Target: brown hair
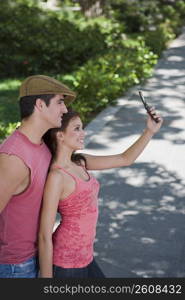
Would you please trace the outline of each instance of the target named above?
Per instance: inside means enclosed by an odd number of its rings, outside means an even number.
[[[43,100],[45,102],[46,106],[49,106],[50,102],[50,100],[56,95],[52,94],[48,94],[50,95],[39,95],[25,96],[20,98],[19,102],[20,114],[21,120],[25,118],[28,118],[33,113],[36,102],[37,99],[39,98]]]
[[[50,129],[44,134],[43,139],[45,143],[49,149],[52,155],[53,159],[55,158],[57,149],[57,144],[56,133],[60,131],[65,131],[68,126],[69,123],[73,118],[80,117],[79,113],[74,111],[70,108],[68,108],[68,112],[66,113],[62,116],[62,120],[61,127],[57,128],[52,128]],[[86,161],[85,157],[81,154],[76,153],[72,153],[71,160],[76,163],[76,164],[81,165],[81,161],[83,160],[85,164],[85,168],[86,166]]]

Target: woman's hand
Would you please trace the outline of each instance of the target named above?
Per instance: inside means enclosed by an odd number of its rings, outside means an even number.
[[[153,120],[149,114],[148,113],[147,125],[147,129],[153,134],[154,134],[159,131],[160,128],[163,122],[163,121],[162,117],[158,114],[156,112],[155,107],[151,107],[150,109],[150,113],[152,114],[154,118],[158,120],[157,124],[154,120]]]

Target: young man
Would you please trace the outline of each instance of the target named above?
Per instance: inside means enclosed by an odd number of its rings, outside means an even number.
[[[36,258],[37,254],[37,239],[39,220],[39,215],[43,191],[51,156],[50,152],[42,140],[42,137],[48,129],[61,126],[62,115],[67,112],[66,106],[75,99],[75,93],[60,82],[50,77],[42,75],[35,75],[27,78],[22,82],[20,89],[20,104],[21,124],[0,146],[0,189],[1,193],[0,198],[0,278],[26,278],[37,277],[38,270]]]

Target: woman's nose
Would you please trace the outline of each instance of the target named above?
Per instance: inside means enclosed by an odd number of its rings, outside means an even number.
[[[86,133],[83,128],[82,131],[81,136],[84,137]]]

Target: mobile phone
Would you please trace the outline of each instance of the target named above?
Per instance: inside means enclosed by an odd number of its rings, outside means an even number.
[[[138,93],[139,91],[139,95],[145,108],[147,112],[156,123],[160,122],[159,121],[159,119],[158,118],[154,118],[154,115],[152,114],[151,113],[149,109],[150,109],[150,107],[145,100],[144,96],[143,95],[142,91],[139,90]]]

